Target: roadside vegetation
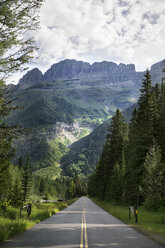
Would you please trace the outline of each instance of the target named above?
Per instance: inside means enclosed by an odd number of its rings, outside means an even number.
[[[0,212],[0,242],[4,241],[12,236],[24,231],[43,220],[57,213],[68,206],[69,205],[73,203],[76,199],[72,199],[65,202],[40,203],[32,204],[32,211],[30,216],[28,218],[27,214],[27,210],[24,208],[22,211],[22,217],[20,217],[20,209],[16,208],[9,206],[6,212]]]
[[[138,221],[136,224],[135,217],[131,214],[129,219],[129,207],[127,206],[118,206],[110,203],[106,201],[102,201],[98,199],[94,198],[92,198],[93,201],[102,208],[123,222],[133,227],[157,242],[158,242],[165,245],[165,219],[164,208],[160,208],[159,210],[155,211],[150,211],[146,210],[144,206],[143,207],[139,207],[138,212]]]

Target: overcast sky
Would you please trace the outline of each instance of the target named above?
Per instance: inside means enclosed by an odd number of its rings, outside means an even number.
[[[143,71],[148,67],[157,62],[165,58],[165,0],[74,0],[45,0],[42,8],[40,17],[41,21],[41,28],[34,33],[35,39],[39,47],[38,54],[38,59],[35,65],[31,65],[30,68],[34,67],[38,67],[44,72],[53,64],[67,58],[81,60],[92,63],[96,61],[101,61],[105,60],[120,63],[134,63],[137,71]]]

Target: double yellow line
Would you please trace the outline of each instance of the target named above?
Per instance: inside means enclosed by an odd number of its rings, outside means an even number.
[[[81,237],[80,248],[85,248],[83,247],[88,248],[87,232],[86,223],[86,214],[85,207],[83,208],[82,217],[81,232]],[[84,242],[84,237],[85,239],[85,245]]]

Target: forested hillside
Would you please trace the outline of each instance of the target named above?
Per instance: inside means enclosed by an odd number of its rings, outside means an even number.
[[[61,162],[61,168],[62,170],[64,175],[72,177],[77,173],[83,177],[87,177],[92,173],[99,158],[104,144],[108,126],[109,125],[109,121],[108,121],[103,124],[98,126],[92,133],[76,142],[71,145],[68,152],[65,156],[62,157]]]
[[[148,69],[144,76],[141,89],[141,94],[138,103],[137,108],[134,108],[129,125],[127,125],[121,112],[118,109],[112,119],[103,149],[103,150],[94,172],[90,177],[88,185],[89,194],[96,197],[119,204],[125,204],[125,203],[137,206],[144,203],[146,207],[156,210],[157,208],[165,206],[165,125],[165,86],[164,79],[162,79],[162,84],[153,84]]]

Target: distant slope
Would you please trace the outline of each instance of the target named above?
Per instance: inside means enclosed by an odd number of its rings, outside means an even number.
[[[25,91],[20,91],[15,93],[16,101],[15,103],[23,107],[19,110],[15,111],[9,116],[8,120],[8,124],[18,124],[24,127],[36,127],[47,126],[51,124],[55,124],[57,122],[73,122],[74,119],[79,117],[83,115],[87,115],[89,113],[82,108],[71,103],[66,101],[66,100],[59,97],[52,91],[29,89]]]
[[[103,124],[98,126],[92,133],[76,142],[72,144],[69,151],[61,160],[61,167],[65,176],[73,176],[77,171],[80,175],[85,176],[89,176],[93,171],[100,156],[105,140],[105,138],[107,134],[107,130],[109,125],[109,121],[108,121]]]
[[[62,157],[61,162],[61,167],[64,175],[67,176],[74,176],[75,172],[77,172],[82,175],[89,176],[95,168],[96,165],[100,157],[102,150],[103,147],[105,143],[106,136],[108,132],[108,128],[110,123],[110,119],[104,123],[100,125],[92,132],[87,136],[74,143],[70,146],[70,149],[66,155]],[[126,121],[129,122],[131,118],[132,113],[135,107],[137,107],[137,104],[133,104],[123,112]]]

